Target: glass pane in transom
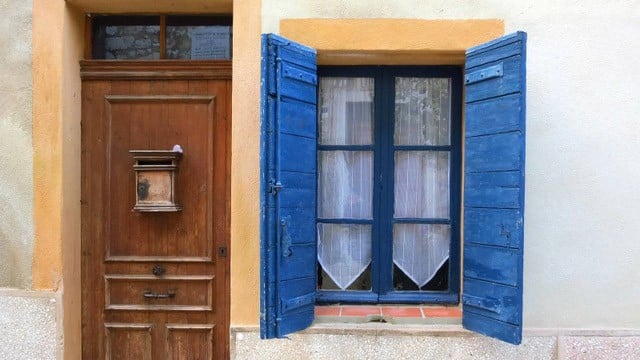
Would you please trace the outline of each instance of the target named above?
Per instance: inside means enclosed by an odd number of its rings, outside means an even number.
[[[167,26],[167,59],[188,59],[195,60],[218,59],[231,59],[231,26]]]
[[[399,218],[449,218],[450,210],[450,192],[449,188],[450,162],[450,153],[445,151],[396,151],[394,157],[395,161],[394,196],[394,217]]]
[[[368,145],[373,144],[374,82],[372,78],[326,77],[320,79],[319,94],[319,144],[324,145]]]
[[[451,107],[451,81],[447,78],[417,78],[397,77],[395,81],[395,114],[394,141],[395,145],[450,145]]]
[[[94,59],[121,60],[151,60],[160,59],[160,21],[158,16],[97,16],[93,18],[92,53]]]

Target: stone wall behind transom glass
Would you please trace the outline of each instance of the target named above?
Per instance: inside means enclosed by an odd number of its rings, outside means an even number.
[[[147,26],[105,26],[102,34],[104,41],[104,59],[160,59],[160,27],[157,25],[149,25]]]

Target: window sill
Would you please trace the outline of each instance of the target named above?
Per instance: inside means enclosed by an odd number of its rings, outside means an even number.
[[[314,324],[342,324],[346,323],[351,324],[380,323],[422,325],[461,325],[461,310],[459,307],[409,306],[352,306],[339,305],[335,306],[315,306],[315,320]]]

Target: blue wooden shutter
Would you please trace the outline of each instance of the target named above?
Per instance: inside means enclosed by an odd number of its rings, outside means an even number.
[[[465,78],[466,93],[465,108],[465,165],[464,210],[463,327],[516,345],[521,342],[522,328],[523,242],[525,159],[525,65],[526,33],[518,32],[467,50]]]
[[[313,320],[316,288],[316,260],[317,246],[315,234],[316,194],[316,94],[317,80],[316,51],[272,34],[262,36],[261,126],[261,338],[281,337],[309,326]]]

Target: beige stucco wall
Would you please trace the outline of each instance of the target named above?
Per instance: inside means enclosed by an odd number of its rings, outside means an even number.
[[[32,119],[31,112],[32,108],[31,43],[32,1],[0,0],[0,13],[3,19],[0,23],[0,95],[0,287],[13,287],[26,289],[31,287],[31,272],[33,245],[33,182]]]
[[[525,327],[570,328],[640,328],[640,312],[636,309],[640,295],[638,263],[640,244],[637,239],[640,232],[640,193],[636,184],[640,169],[636,164],[640,146],[637,135],[640,131],[638,86],[640,73],[634,70],[633,62],[640,54],[640,7],[636,0],[562,2],[551,0],[484,1],[480,3],[461,0],[419,1],[350,0],[301,1],[263,0],[263,32],[278,32],[281,19],[293,18],[357,18],[504,19],[506,34],[520,29],[528,32],[527,168],[525,232],[524,319]]]

